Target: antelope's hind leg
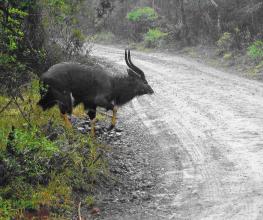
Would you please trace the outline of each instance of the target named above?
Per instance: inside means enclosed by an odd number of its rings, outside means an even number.
[[[93,137],[95,137],[95,131],[96,133],[95,129],[96,121],[97,123],[96,116],[96,108],[94,109],[90,109],[88,112],[89,117],[91,121],[91,128],[90,135]]]
[[[60,94],[58,91],[57,96],[57,100],[59,100],[58,103],[61,114],[62,119],[64,120],[65,126],[67,128],[72,128],[72,125],[69,119],[68,118],[68,114],[72,114],[72,112],[73,104],[71,99],[70,94]]]

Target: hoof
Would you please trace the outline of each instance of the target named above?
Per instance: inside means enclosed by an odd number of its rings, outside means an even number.
[[[116,128],[114,130],[117,132],[122,132],[123,130],[119,128],[114,127]]]
[[[112,124],[107,130],[110,131],[115,128]]]
[[[114,127],[116,126],[111,125],[107,130],[109,131],[114,130],[116,132],[121,132],[124,130]]]

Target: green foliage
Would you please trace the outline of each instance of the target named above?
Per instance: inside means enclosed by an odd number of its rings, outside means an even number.
[[[89,196],[86,197],[85,202],[88,206],[93,206],[95,202],[95,201],[94,197],[89,195]]]
[[[12,211],[12,206],[10,200],[4,200],[0,195],[0,219],[3,220],[11,219],[11,217],[15,215],[15,211],[13,209]]]
[[[248,47],[248,55],[255,60],[262,60],[263,58],[263,41],[258,40],[254,42]]]
[[[30,35],[29,24],[27,24],[27,18],[32,7],[36,7],[36,3],[33,3],[33,1],[7,1],[9,4],[3,5],[3,9],[0,12],[0,46],[1,50],[0,55],[0,68],[1,76],[0,80],[1,92],[6,91],[10,92],[11,88],[16,88],[28,80],[32,70],[31,62],[37,58],[39,51],[38,49],[28,36]],[[32,62],[35,64],[38,62]]]
[[[1,4],[0,15],[0,70],[1,74],[0,79],[0,92],[9,93],[30,80],[32,73],[37,74],[41,73],[54,63],[73,59],[79,52],[85,40],[85,38],[79,24],[79,16],[76,16],[81,9],[81,4],[82,0],[45,0],[41,1],[29,0],[15,1],[5,0],[6,4]],[[55,41],[59,38],[59,42]],[[46,16],[39,16],[43,14]]]
[[[47,12],[49,13],[49,17],[45,17],[45,22],[51,21],[49,20],[51,19],[55,19],[55,21],[59,24],[64,24],[64,20],[68,18],[70,14],[71,10],[71,6],[72,6],[69,1],[63,0],[45,0],[42,2],[43,6],[48,8]],[[48,24],[46,25],[50,26],[50,24]]]
[[[38,186],[43,186],[50,182],[52,177],[51,176],[55,169],[50,166],[55,154],[59,152],[58,147],[44,136],[41,136],[40,132],[35,129],[29,130],[15,129],[8,135],[13,137],[9,139],[5,149],[1,149],[0,163],[3,168],[4,166],[4,174],[1,181],[0,197],[9,207],[0,207],[0,213],[2,212],[9,213],[10,217],[15,217],[20,211],[27,208],[36,209],[41,205],[43,205],[42,201],[35,196],[38,191]]]
[[[114,34],[111,32],[100,32],[96,34],[95,34],[93,39],[94,39],[95,42],[104,43],[110,43],[114,42],[115,37],[116,38]]]
[[[254,67],[250,69],[248,73],[249,73],[249,75],[253,77],[257,77],[259,73],[261,73],[263,70],[263,59],[261,62],[260,60],[258,64],[255,65],[257,66],[252,66]]]
[[[74,204],[73,192],[79,190],[83,190],[91,194],[92,186],[97,179],[98,174],[101,174],[105,169],[105,164],[100,158],[98,153],[99,145],[95,143],[88,135],[84,135],[75,130],[65,129],[61,126],[63,124],[57,107],[44,112],[36,105],[39,98],[39,83],[33,80],[32,85],[23,91],[23,100],[16,99],[24,113],[23,117],[16,105],[10,104],[6,110],[1,114],[0,121],[0,171],[1,175],[0,182],[0,219],[16,219],[19,215],[21,219],[26,219],[24,216],[27,210],[36,210],[47,207],[51,214],[55,213],[63,216],[72,211]],[[0,96],[0,105],[4,106],[8,103],[9,98],[4,96]],[[13,130],[11,124],[15,127]]]
[[[224,60],[227,61],[232,59],[233,58],[233,54],[229,52],[227,53],[225,53],[223,57]]]
[[[150,7],[144,7],[142,8],[138,8],[132,11],[127,14],[127,19],[130,21],[135,22],[144,21],[142,20],[152,21],[156,20],[158,17],[158,15],[154,9]]]
[[[227,32],[225,32],[219,39],[217,42],[217,45],[220,52],[221,53],[230,51],[231,48],[233,44],[233,37],[231,33]]]
[[[168,34],[164,32],[163,32],[158,28],[153,28],[155,29],[149,29],[149,31],[145,34],[144,38],[144,42],[147,48],[148,47],[154,47],[158,46],[158,45],[162,39],[163,40]]]
[[[79,62],[79,54],[85,41],[85,36],[79,20],[80,15],[82,7],[81,7],[83,0],[45,0],[38,3],[41,5],[43,12],[47,15],[42,18],[42,22],[46,32],[46,39],[53,39],[51,44],[48,40],[46,46],[45,44],[48,60],[52,66],[55,63],[65,61],[77,59]],[[59,39],[59,41],[56,40]]]
[[[47,176],[50,171],[49,164],[52,156],[59,151],[58,147],[44,136],[40,136],[41,134],[36,129],[28,130],[14,129],[16,130],[11,131],[12,138],[9,139],[5,149],[2,149],[1,152],[0,163],[5,166],[5,173],[4,178],[5,184],[16,182],[17,178],[23,179],[27,182],[33,183],[37,184],[46,182],[48,177]]]
[[[14,140],[11,144],[15,147],[14,151],[19,154],[25,151],[28,152],[37,152],[40,153],[34,156],[44,157],[48,157],[52,155],[56,152],[58,151],[58,150],[57,146],[40,133],[37,128],[32,128],[28,131],[26,131],[19,129],[15,129],[14,132]]]
[[[152,28],[156,26],[158,18],[159,18],[158,14],[153,8],[149,7],[143,7],[141,8],[137,8],[128,13],[127,13],[126,17],[128,21],[131,21],[127,24],[130,26],[128,29],[130,33],[131,34],[129,34],[132,39],[136,41],[140,41],[143,40],[143,35],[150,29],[148,28]]]
[[[72,34],[73,38],[80,41],[84,41],[85,40],[85,36],[83,34],[80,29],[73,29]]]

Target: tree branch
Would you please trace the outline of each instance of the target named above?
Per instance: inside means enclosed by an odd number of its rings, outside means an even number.
[[[81,202],[79,202],[78,209],[78,220],[82,220],[81,213]]]
[[[217,8],[218,8],[218,4],[213,0],[210,0],[211,4]]]
[[[0,110],[0,114],[5,111],[8,107],[13,101],[13,96],[6,105]]]

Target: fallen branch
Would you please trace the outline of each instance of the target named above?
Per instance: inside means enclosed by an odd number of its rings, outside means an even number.
[[[79,202],[78,209],[78,219],[81,220],[82,220],[81,213],[81,202]]]
[[[218,8],[218,4],[213,0],[210,0],[211,4],[215,7]]]

